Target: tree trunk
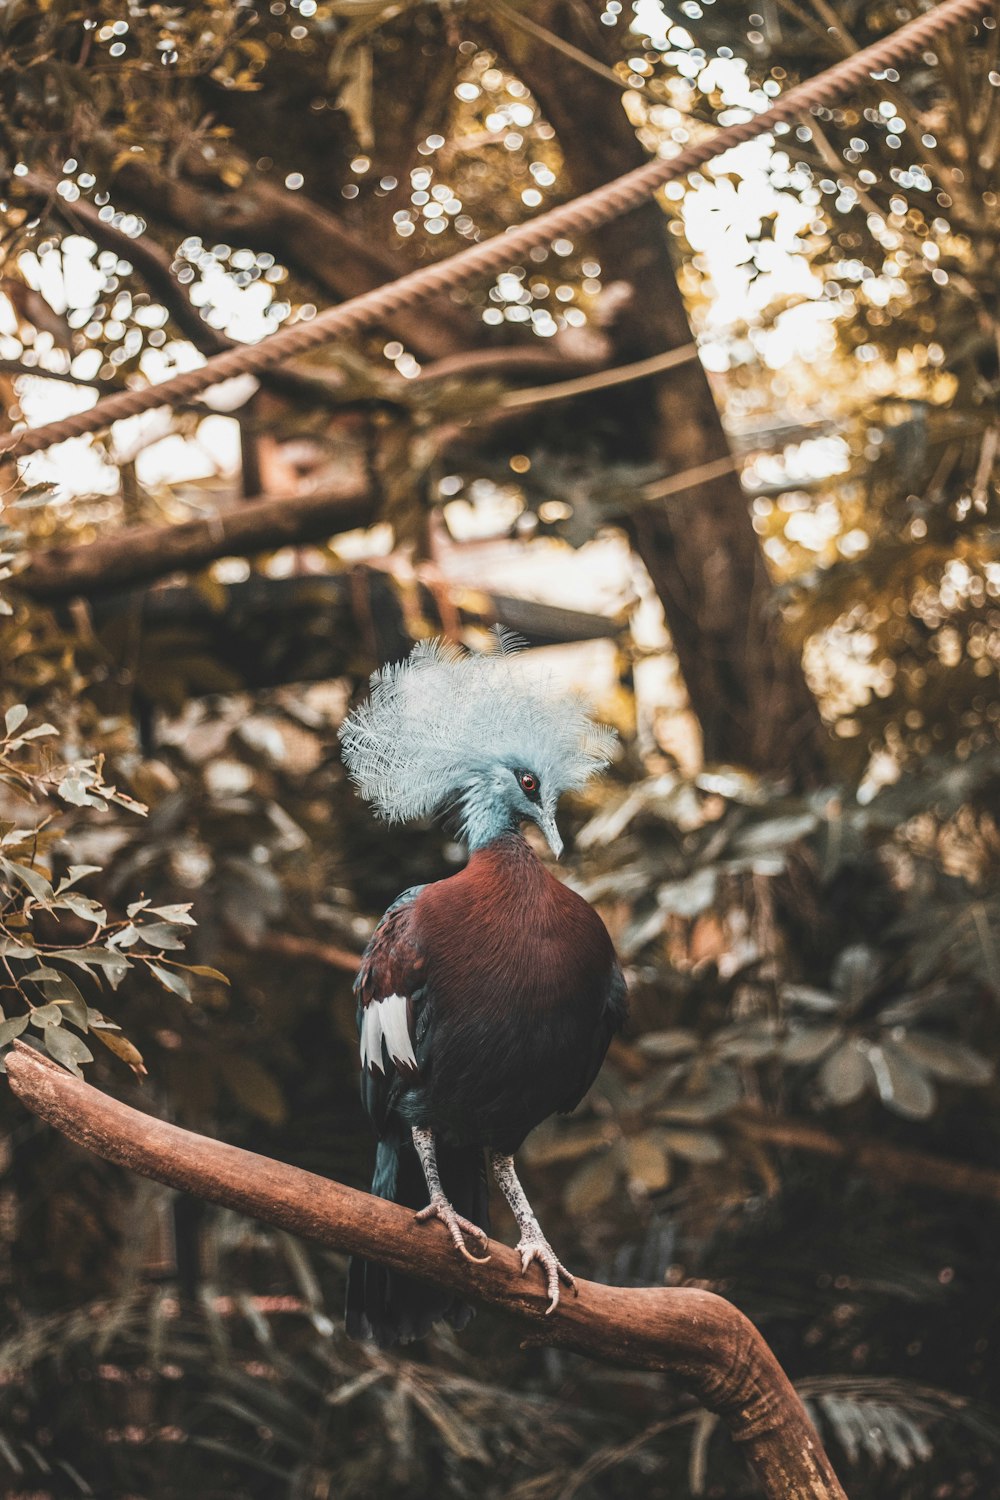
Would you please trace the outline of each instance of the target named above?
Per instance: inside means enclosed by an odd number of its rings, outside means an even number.
[[[806,786],[822,779],[825,756],[822,725],[796,655],[783,643],[773,590],[736,472],[701,484],[664,502],[635,507],[628,529],[661,599],[691,703],[702,729],[705,757],[712,761],[736,761]],[[642,163],[645,157],[613,84],[495,12],[485,24],[494,45],[531,89],[558,136],[565,163],[565,195],[581,194]],[[595,418],[613,413],[618,462],[655,462],[668,475],[724,458],[729,447],[704,370],[697,363],[603,396]],[[606,282],[622,281],[634,292],[611,331],[618,361],[638,360],[690,342],[691,330],[671,263],[664,215],[655,201],[595,232],[593,243]],[[589,9],[566,0],[546,0],[531,9],[531,19],[609,65],[615,61],[608,32]]]

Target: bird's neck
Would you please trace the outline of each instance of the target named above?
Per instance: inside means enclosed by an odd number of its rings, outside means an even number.
[[[487,842],[469,850],[469,868],[477,871],[496,868],[498,864],[505,868],[512,861],[517,864],[528,863],[544,868],[533,850],[518,828],[512,826]]]
[[[508,837],[519,838],[519,820],[511,809],[505,806],[493,796],[477,794],[477,789],[467,793],[462,802],[462,830],[470,855]]]

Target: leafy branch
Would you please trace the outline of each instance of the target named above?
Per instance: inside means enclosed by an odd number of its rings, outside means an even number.
[[[6,713],[0,747],[0,812],[28,803],[31,811],[27,820],[0,819],[0,988],[6,1008],[0,1010],[0,1046],[8,1045],[31,1028],[47,1054],[76,1074],[94,1057],[83,1037],[95,1038],[139,1075],[146,1073],[141,1054],[117,1024],[89,1002],[70,970],[86,975],[95,985],[116,991],[129,970],[142,967],[168,992],[191,1001],[190,973],[228,983],[216,969],[180,962],[188,929],[196,925],[188,903],[154,906],[143,897],[129,904],[123,917],[113,918],[99,901],[78,889],[80,882],[102,870],[100,865],[70,864],[60,877],[55,872],[59,847],[67,832],[53,802],[103,813],[114,807],[142,817],[146,807],[103,779],[103,756],[62,764],[43,764],[23,758],[40,740],[59,734],[51,723],[28,725],[28,706],[16,703]]]

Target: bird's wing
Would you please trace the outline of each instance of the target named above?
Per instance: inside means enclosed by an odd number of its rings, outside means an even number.
[[[613,1037],[624,1026],[628,1013],[628,993],[625,978],[616,959],[608,980],[606,1000],[598,1026],[595,1030],[586,1070],[580,1081],[563,1102],[558,1105],[558,1113],[568,1113],[574,1110],[590,1090],[601,1068]]]
[[[392,1106],[401,1093],[419,1083],[422,1069],[422,1042],[426,1033],[423,1012],[426,987],[423,956],[415,937],[413,917],[415,900],[424,886],[411,887],[389,907],[366,947],[354,988],[358,999],[357,1015],[362,1067],[362,1102],[377,1128],[381,1129]]]

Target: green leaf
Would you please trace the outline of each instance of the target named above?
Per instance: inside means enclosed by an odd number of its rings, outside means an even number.
[[[148,808],[144,803],[118,791],[114,786],[101,786],[100,791],[101,795],[111,802],[136,815],[145,817],[148,813]]]
[[[42,1030],[50,1026],[59,1026],[63,1019],[61,1007],[56,1003],[52,1002],[38,1007],[31,1011],[29,1019],[37,1029]]]
[[[148,967],[164,987],[189,1002],[192,998],[190,986],[186,978],[183,974],[165,968],[149,960]]]
[[[85,864],[77,865],[70,864],[67,873],[60,881],[56,888],[57,895],[68,889],[90,873],[95,873],[101,870],[102,866]]]
[[[40,984],[48,1002],[58,1002],[65,1017],[85,1032],[89,1026],[89,1009],[83,995],[73,980],[67,975],[53,971],[46,971],[55,974],[53,978],[47,979]]]
[[[109,948],[117,950],[131,948],[139,939],[139,929],[132,923],[131,922],[107,939]]]
[[[50,1026],[45,1029],[43,1038],[45,1047],[51,1057],[66,1067],[77,1076],[81,1078],[80,1064],[93,1061],[93,1056],[86,1044],[74,1033],[65,1031],[55,1026]]]
[[[845,1042],[827,1057],[819,1073],[819,1083],[827,1098],[834,1104],[841,1105],[853,1102],[864,1092],[872,1080],[871,1070],[866,1056],[855,1038]]]
[[[204,965],[185,965],[180,966],[187,972],[194,974],[200,977],[208,978],[222,983],[228,987],[231,983],[228,977],[218,970],[210,966]]]
[[[165,923],[155,923],[138,927],[139,938],[146,946],[163,950],[184,950],[184,939],[175,931],[174,927]]]
[[[98,928],[103,927],[107,919],[107,912],[99,903],[77,892],[64,895],[56,895],[51,903],[52,909],[65,909],[87,922],[92,923]]]
[[[930,1079],[892,1042],[870,1046],[868,1056],[881,1099],[893,1111],[908,1118],[925,1119],[933,1113],[936,1101],[936,1092]]]
[[[93,968],[103,970],[112,988],[116,990],[120,982],[131,966],[128,960],[119,954],[106,948],[97,947],[93,948],[55,950],[47,955],[48,958],[64,960],[90,973]]]
[[[0,847],[9,847],[32,842],[35,836],[35,831],[29,828],[6,825],[9,829],[0,840]]]
[[[655,1112],[655,1119],[666,1123],[702,1124],[718,1118],[737,1107],[742,1102],[742,1091],[737,1072],[724,1065],[716,1070],[707,1087],[699,1094],[683,1095],[672,1098],[668,1104]]]
[[[74,771],[66,775],[57,787],[57,793],[64,801],[77,806],[93,806],[103,809],[106,805],[102,800],[91,795],[91,786],[82,773]]]
[[[783,1060],[789,1063],[803,1065],[815,1063],[831,1048],[842,1035],[841,1027],[832,1025],[825,1026],[794,1026],[781,1043],[780,1054]]]
[[[867,945],[859,944],[845,948],[838,956],[832,971],[832,987],[849,1012],[857,1009],[877,981],[880,971],[880,960],[876,951]]]
[[[12,735],[28,717],[28,707],[23,704],[16,704],[7,710],[5,717],[5,728],[8,736]]]
[[[891,1034],[892,1045],[918,1067],[943,1080],[975,1086],[989,1083],[995,1074],[992,1061],[964,1044],[918,1031],[908,1031],[902,1034],[895,1030]]]
[[[154,913],[170,923],[193,926],[197,925],[195,919],[189,915],[192,903],[184,903],[171,905],[148,908]],[[129,915],[133,915],[132,908],[129,908]]]
[[[7,958],[22,960],[34,959],[38,957],[38,950],[34,947],[12,938],[4,932],[0,937],[0,954]]]
[[[657,1059],[667,1059],[687,1054],[698,1049],[700,1040],[694,1031],[677,1028],[647,1033],[638,1039],[637,1046],[639,1051],[645,1055]]]
[[[23,1014],[0,1022],[0,1046],[6,1046],[22,1033],[28,1025],[29,1019],[28,1014]]]
[[[785,1004],[800,1006],[806,1009],[821,1012],[835,1011],[838,1007],[838,1000],[829,993],[811,986],[796,984],[783,984],[780,989],[780,997]]]
[[[738,1023],[720,1033],[716,1039],[717,1049],[720,1055],[747,1063],[759,1061],[774,1055],[779,1046],[778,1023],[770,1019]]]
[[[0,866],[8,875],[26,888],[34,899],[39,902],[47,902],[53,895],[52,888],[48,880],[37,871],[29,867],[0,858]]]

